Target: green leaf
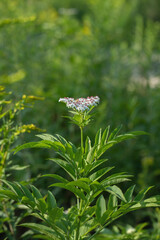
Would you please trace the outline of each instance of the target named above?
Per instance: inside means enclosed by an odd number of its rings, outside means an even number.
[[[78,187],[82,189],[87,193],[91,192],[90,191],[90,188],[88,184],[86,183],[86,179],[80,178],[82,179],[80,179],[73,181],[72,181],[67,184],[67,186],[74,186]],[[87,182],[89,182],[89,179],[87,179]]]
[[[29,206],[33,209],[36,205],[34,201],[30,200],[28,197],[24,196],[23,196],[21,200],[21,203],[27,206],[28,207]]]
[[[38,240],[42,239],[47,240],[52,240],[50,239],[46,236],[39,234],[37,234],[31,237],[34,239],[38,239]],[[22,235],[21,238],[23,237]]]
[[[29,167],[29,165],[23,166],[18,165],[14,165],[8,168],[9,171],[14,171],[12,170],[16,171],[20,171],[25,169]]]
[[[43,140],[48,140],[53,142],[58,140],[57,139],[57,138],[50,134],[37,134],[39,135],[35,135]]]
[[[105,189],[99,182],[95,181],[90,184],[90,188],[92,189],[91,196],[90,198],[91,202],[100,194],[104,191],[105,191]]]
[[[96,217],[98,221],[99,221],[99,220],[102,216],[106,210],[106,203],[104,198],[102,194],[97,200],[96,205],[96,210],[95,214],[96,212]]]
[[[33,229],[33,230],[38,231],[38,232],[43,234],[48,237],[48,238],[52,240],[56,240],[61,239],[56,232],[49,227],[45,226],[41,224],[33,223],[26,223],[19,225],[21,226]]]
[[[60,208],[56,207],[49,210],[51,211],[48,212],[49,216],[49,220],[53,223],[62,218],[63,212],[63,208]]]
[[[86,167],[85,171],[87,176],[91,175],[92,174],[98,170],[100,170],[100,169],[105,167],[103,166],[107,164],[105,163],[109,160],[107,159],[102,159],[100,160],[95,161],[97,162],[93,162],[92,165],[91,163],[89,167],[87,167],[88,165]]]
[[[152,186],[148,187],[147,187],[140,191],[134,199],[134,201],[139,201],[143,200],[143,199],[148,191],[152,188],[154,187]]]
[[[75,175],[75,171],[72,167],[71,164],[68,163],[63,160],[62,160],[58,158],[50,158],[50,160],[55,162],[56,163],[61,167],[71,176],[73,180],[75,180],[76,174]]]
[[[64,183],[68,183],[69,181],[60,176],[56,174],[47,174],[40,176],[43,177],[51,177],[60,181]]]
[[[89,137],[87,136],[85,143],[85,154],[87,154],[91,149],[91,141]]]
[[[105,189],[102,184],[97,181],[93,181],[90,185],[90,187],[93,191],[95,193],[97,191],[102,190],[100,191],[105,191]]]
[[[96,146],[95,146],[91,148],[87,155],[86,160],[87,163],[92,163],[94,159],[96,151]]]
[[[131,206],[129,210],[131,210],[131,211],[147,207],[160,207],[160,196],[154,196],[156,197],[152,197],[139,202],[134,204],[134,205]]]
[[[74,158],[75,152],[74,153],[75,149],[75,146],[72,144],[68,143],[64,146],[66,147],[66,152],[70,157],[72,160]]]
[[[106,151],[117,143],[116,141],[108,141],[106,144],[99,148],[99,150],[98,150],[96,155],[97,157],[97,159],[106,152]]]
[[[56,199],[55,198],[53,194],[49,191],[48,192],[47,200],[48,208],[48,212],[53,208],[57,207]]]
[[[115,138],[121,129],[122,127],[122,125],[118,127],[113,130],[108,139],[108,141],[110,141],[114,139],[115,139]]]
[[[108,205],[107,203],[107,208],[110,210],[116,210],[117,204],[118,206],[118,201],[116,195],[110,194],[109,196]]]
[[[95,141],[94,145],[97,149],[97,151],[100,147],[101,140],[102,130],[102,129],[100,128],[97,133],[95,137]]]
[[[34,197],[37,199],[41,199],[42,197],[41,193],[39,191],[35,186],[31,185],[30,184]]]
[[[15,155],[18,151],[25,149],[32,148],[45,148],[50,149],[51,147],[52,146],[48,144],[44,141],[39,141],[41,142],[34,142],[26,143],[17,147],[12,150],[12,152],[13,150]]]
[[[19,183],[16,184],[19,185],[19,186],[22,190],[27,198],[28,198],[32,201],[35,202],[33,195],[31,193],[27,187]]]
[[[113,194],[123,201],[126,202],[126,201],[125,197],[120,188],[115,185],[111,186],[110,186],[106,188],[106,191],[111,192],[109,193]]]
[[[134,185],[130,187],[129,187],[125,193],[124,195],[127,201],[127,202],[131,202],[132,200],[133,193],[135,188],[135,185]]]
[[[82,163],[83,165],[82,160],[83,158],[82,151],[81,147],[77,149],[73,160],[74,160],[76,170],[78,171],[78,170],[77,166],[81,168],[82,168]]]
[[[88,207],[85,211],[81,219],[82,222],[86,220],[87,218],[93,216],[95,213],[96,206],[91,206],[93,207],[88,206]]]
[[[99,220],[100,224],[103,225],[109,220],[112,215],[114,211],[115,210],[107,209],[100,219]]]
[[[21,190],[16,184],[17,183],[12,183],[8,181],[4,180],[0,180],[7,185],[12,191],[13,192],[17,195],[20,200],[23,195],[22,191]]]
[[[102,135],[101,144],[102,147],[105,143],[106,145],[106,143],[108,139],[110,127],[109,125],[104,131]]]
[[[88,177],[93,181],[94,179],[96,181],[106,174],[114,168],[115,167],[106,167],[102,169],[101,169],[96,172],[92,174],[90,174],[92,175]]]
[[[12,191],[11,190],[7,190],[3,189],[4,190],[0,190],[0,196],[10,198],[8,199],[12,199],[18,201],[18,197],[17,194],[16,194]]]
[[[72,192],[77,196],[82,199],[85,200],[85,196],[83,192],[77,188],[73,186],[69,186],[68,184],[60,183],[57,183],[50,185],[50,187],[54,186],[66,189]]]
[[[113,174],[105,179],[101,182],[105,188],[105,186],[106,186],[115,184],[126,181],[130,181],[129,177],[132,177],[132,175],[126,175],[122,172],[123,173],[119,173]]]
[[[116,136],[116,137],[113,139],[117,141],[117,143],[121,142],[125,140],[135,138],[137,136],[142,135],[146,135],[148,134],[142,131],[135,131],[133,132],[132,132],[121,135]]]
[[[149,133],[142,131],[135,131],[128,133],[131,134],[135,136],[144,135],[149,135]]]
[[[37,208],[44,214],[45,214],[47,209],[47,205],[44,199],[42,198],[41,198],[37,200]]]

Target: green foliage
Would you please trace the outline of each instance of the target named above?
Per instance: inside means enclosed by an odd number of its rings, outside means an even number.
[[[13,171],[22,171],[29,167],[28,166],[15,164],[13,160],[10,159],[12,149],[21,134],[35,130],[41,130],[33,124],[23,124],[19,121],[19,117],[21,113],[25,108],[33,106],[34,102],[40,98],[33,96],[29,96],[23,95],[23,97],[16,101],[12,97],[11,92],[7,93],[4,87],[0,85],[0,125],[1,123],[0,130],[0,187],[4,186],[3,185],[3,180],[11,176]],[[23,213],[16,217],[15,210],[17,207],[13,202],[2,198],[0,206],[0,213],[1,217],[0,232],[5,233],[8,238],[12,240],[16,238],[16,224],[18,224],[25,215]],[[7,191],[7,196],[16,200],[15,194],[10,193],[12,192]],[[21,193],[16,186],[13,185],[12,188],[13,192],[18,191],[19,195]],[[3,194],[3,189],[2,192]]]
[[[9,161],[10,154],[12,150],[12,148],[19,135],[26,132],[30,132],[34,130],[39,130],[40,132],[40,129],[38,128],[33,124],[22,125],[20,121],[16,123],[18,116],[24,109],[25,108],[30,107],[34,104],[35,100],[39,100],[42,99],[34,96],[28,96],[24,95],[21,99],[17,101],[13,101],[11,96],[8,99],[8,95],[12,95],[11,94],[11,92],[7,93],[6,91],[5,93],[5,88],[2,86],[0,86],[0,121],[1,125],[0,130],[0,146],[1,150],[0,155],[0,178],[5,178],[6,171],[17,170],[21,170],[28,166],[20,166],[16,165],[14,166],[11,161]]]
[[[103,132],[101,128],[96,134],[93,145],[87,136],[84,149],[83,144],[83,129],[81,123],[81,118],[77,118],[81,133],[81,146],[77,147],[59,135],[54,136],[47,134],[37,135],[41,140],[37,142],[32,142],[21,145],[14,149],[15,152],[28,148],[49,148],[58,152],[61,158],[50,159],[59,165],[70,177],[68,180],[57,174],[47,174],[43,176],[58,180],[58,182],[51,184],[50,187],[57,187],[66,189],[74,194],[78,205],[73,205],[65,212],[63,207],[59,208],[54,195],[49,190],[47,195],[43,197],[38,189],[34,186],[27,187],[20,183],[6,181],[2,179],[3,187],[0,191],[1,198],[8,198],[26,206],[30,211],[31,215],[41,220],[43,224],[35,223],[24,223],[20,225],[33,229],[38,233],[40,238],[78,240],[82,239],[91,240],[100,233],[103,229],[114,221],[132,211],[148,207],[160,207],[160,197],[159,195],[144,199],[146,194],[152,187],[145,188],[133,197],[134,185],[128,188],[125,193],[115,184],[130,180],[130,176],[123,173],[111,174],[108,176],[113,167],[104,167],[108,161],[100,158],[106,151],[114,145],[127,139],[133,138],[145,133],[141,131],[118,135],[120,130],[118,127],[113,132],[109,133],[109,126]],[[104,195],[108,193],[108,201],[105,200]],[[87,114],[87,110],[85,113],[80,112],[79,115]]]
[[[110,148],[102,157],[99,171],[105,167],[112,167],[110,161],[103,165],[103,159],[113,159],[112,165],[116,165],[120,172],[129,172],[134,175],[138,185],[135,191],[157,183],[155,190],[158,194],[160,169],[159,156],[160,128],[159,121],[160,117],[159,110],[160,95],[159,80],[159,60],[160,48],[159,44],[160,26],[160,5],[159,0],[126,1],[122,0],[88,0],[60,0],[31,1],[21,0],[0,0],[0,7],[1,12],[0,21],[0,54],[1,58],[0,71],[0,83],[6,86],[8,90],[13,92],[17,99],[24,94],[31,94],[46,97],[45,101],[35,106],[34,111],[24,111],[21,117],[23,123],[33,122],[41,128],[47,128],[47,132],[54,133],[59,132],[67,139],[69,134],[76,145],[79,140],[77,133],[77,128],[71,125],[67,128],[64,120],[59,117],[67,115],[64,107],[56,104],[58,98],[65,96],[78,97],[98,94],[103,101],[98,110],[98,117],[96,122],[90,121],[90,127],[85,133],[90,136],[84,143],[85,153],[88,153],[88,148],[93,148],[87,157],[94,156],[94,145],[96,130],[107,125],[111,125],[113,129],[120,124],[123,124],[123,131],[128,132],[136,130],[142,130],[150,133],[150,137],[139,138],[135,141],[127,141],[116,147]],[[8,154],[7,167],[7,174],[15,173],[15,169],[22,170],[25,165],[31,165],[31,168],[27,168],[24,174],[15,174],[22,179],[37,176],[39,172],[54,174],[58,171],[68,182],[68,175],[63,175],[64,171],[60,169],[58,164],[53,165],[53,161],[45,162],[45,158],[60,158],[55,154],[43,149],[39,151],[25,151],[15,156],[21,158],[20,163],[10,163],[12,159]],[[66,203],[68,205],[75,199],[56,189],[56,196],[60,205],[65,197]],[[108,171],[108,180],[102,178],[106,184],[122,182],[123,176],[119,175],[110,177]],[[44,180],[37,181],[37,186],[45,193],[46,186],[51,184],[49,176]],[[88,165],[87,171],[94,179],[98,163]],[[76,159],[82,167],[84,163],[81,158],[81,148],[76,153]],[[140,220],[139,213],[133,219],[132,225]],[[31,134],[26,141],[35,141]],[[0,114],[4,118],[8,114],[4,112]],[[122,187],[124,193],[126,186],[123,182]],[[124,176],[124,181],[130,177]],[[47,144],[46,148],[51,149]],[[19,144],[20,139],[17,134]],[[15,146],[13,142],[11,148]]]

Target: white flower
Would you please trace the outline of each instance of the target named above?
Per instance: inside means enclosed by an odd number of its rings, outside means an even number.
[[[100,99],[98,96],[93,97],[92,95],[92,97],[82,98],[76,99],[67,97],[63,98],[61,98],[60,97],[59,102],[64,102],[68,108],[71,108],[78,111],[78,112],[82,112],[87,111],[93,106],[95,106],[99,103]]]

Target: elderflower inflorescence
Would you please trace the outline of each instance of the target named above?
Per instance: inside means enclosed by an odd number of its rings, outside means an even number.
[[[71,108],[78,111],[78,112],[82,112],[90,110],[90,109],[92,106],[96,106],[99,103],[100,99],[98,96],[93,97],[91,96],[92,97],[82,98],[76,99],[67,97],[63,98],[61,98],[60,97],[59,102],[64,102],[68,108]]]

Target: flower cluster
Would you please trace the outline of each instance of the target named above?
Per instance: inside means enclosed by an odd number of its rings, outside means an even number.
[[[80,112],[88,111],[92,106],[96,106],[99,102],[100,100],[101,99],[97,96],[93,97],[81,98],[78,99],[70,98],[69,97],[61,98],[60,97],[59,102],[64,102],[68,108],[71,108]]]

